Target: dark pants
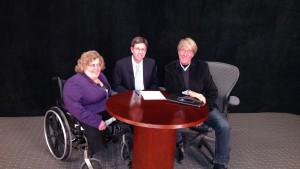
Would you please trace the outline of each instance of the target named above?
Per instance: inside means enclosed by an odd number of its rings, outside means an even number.
[[[95,128],[83,123],[81,123],[82,126],[85,132],[85,135],[88,141],[89,149],[90,149],[90,153],[88,154],[92,155],[98,152],[102,149],[107,148],[107,144],[105,141],[105,131],[101,131],[97,128]],[[102,116],[102,120],[104,121],[112,117],[105,111],[101,112],[98,114]]]

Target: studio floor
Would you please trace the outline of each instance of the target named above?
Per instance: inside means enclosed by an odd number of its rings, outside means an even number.
[[[300,169],[300,116],[296,114],[264,112],[262,113],[231,113],[229,119],[231,126],[231,159],[228,168],[233,169]],[[83,152],[78,150],[73,150],[69,159],[62,161],[56,160],[49,151],[45,140],[43,127],[44,119],[43,115],[35,117],[0,117],[0,130],[1,136],[0,143],[1,147],[0,152],[0,169],[7,169],[79,169],[83,161]],[[196,143],[186,147],[186,158],[182,164],[178,164],[175,159],[174,169],[211,169],[213,167],[205,157],[209,154],[203,149],[198,149]],[[107,149],[93,156],[100,160],[104,169],[126,169],[129,162],[120,158],[120,143],[114,143],[110,142]],[[194,134],[187,129],[182,129],[184,133],[188,138]]]

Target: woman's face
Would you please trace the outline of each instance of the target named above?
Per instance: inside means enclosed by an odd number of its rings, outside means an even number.
[[[93,80],[98,79],[99,76],[101,72],[101,68],[100,61],[99,59],[96,59],[94,60],[87,65],[84,70],[84,72],[87,76]]]
[[[190,49],[182,47],[178,52],[178,54],[180,62],[182,65],[186,65],[190,64],[192,59],[194,55],[193,51]]]

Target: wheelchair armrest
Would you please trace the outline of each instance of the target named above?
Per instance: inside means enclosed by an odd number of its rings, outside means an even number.
[[[236,96],[229,96],[228,104],[232,106],[236,106],[239,105],[240,101],[240,99]]]
[[[119,93],[113,90],[111,90],[111,94],[112,96],[117,94]]]

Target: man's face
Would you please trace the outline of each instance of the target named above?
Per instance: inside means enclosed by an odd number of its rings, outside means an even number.
[[[193,59],[194,53],[189,49],[185,48],[181,48],[178,52],[179,59],[181,64],[183,65],[187,65],[191,63],[192,57]]]
[[[147,48],[145,44],[143,43],[137,43],[139,44],[135,44],[134,47],[131,47],[131,51],[133,56],[133,58],[136,63],[140,63],[143,59],[144,58],[147,51]]]

